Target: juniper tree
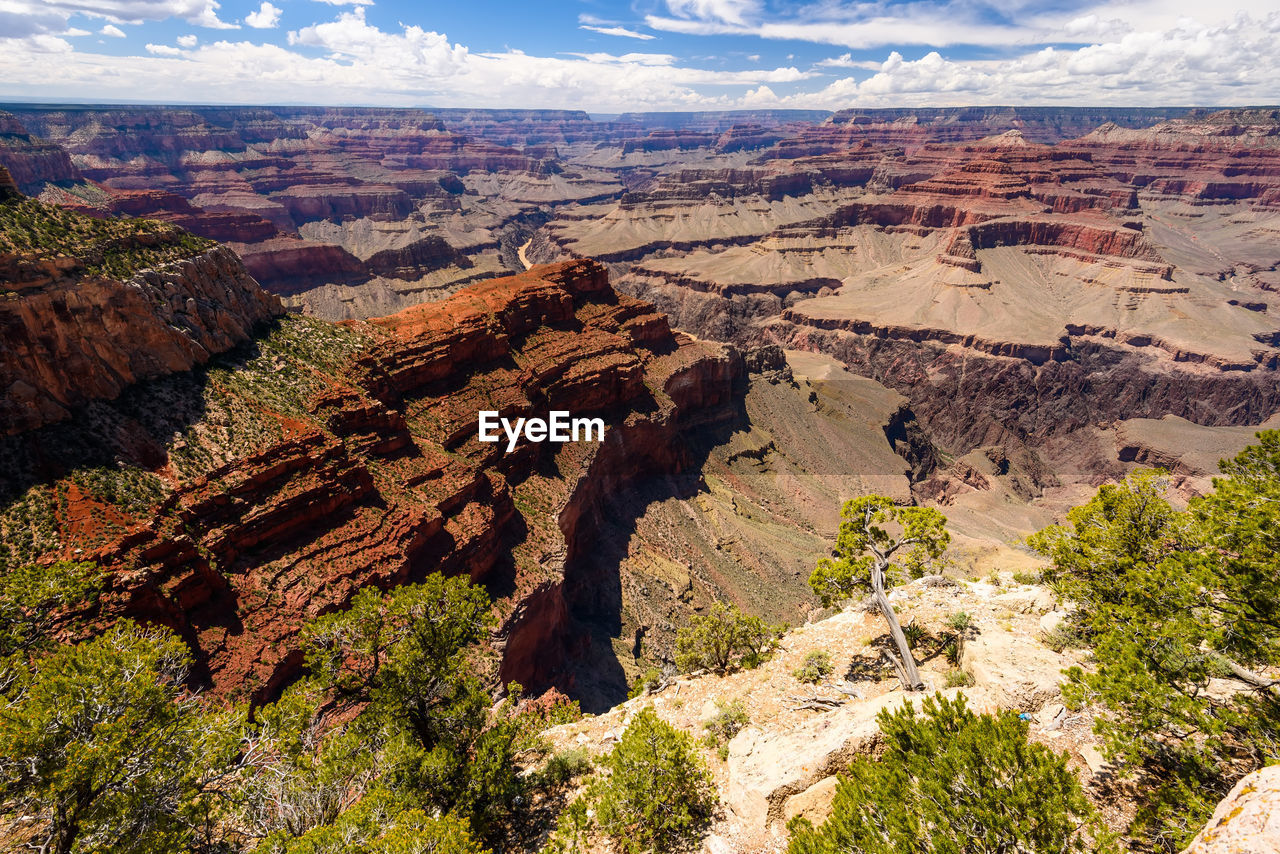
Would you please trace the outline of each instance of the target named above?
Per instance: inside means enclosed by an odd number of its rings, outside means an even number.
[[[690,736],[661,720],[651,706],[647,706],[635,715],[612,752],[602,762],[609,776],[598,782],[592,796],[600,829],[628,854],[650,851],[660,852],[673,850],[687,842],[710,818],[717,799],[712,778],[697,754]]]
[[[735,606],[716,603],[706,616],[693,616],[689,626],[678,631],[676,641],[676,665],[685,672],[704,668],[723,673],[734,668],[752,669],[760,665],[771,653],[786,630],[787,626],[769,624],[756,616],[744,614]]]
[[[871,495],[849,500],[843,505],[834,558],[821,559],[810,577],[810,585],[826,605],[849,597],[861,590],[868,590],[887,624],[899,655],[885,650],[881,651],[893,666],[906,690],[922,690],[923,686],[907,639],[887,596],[886,589],[906,575],[918,577],[929,562],[942,554],[951,539],[945,529],[946,518],[935,508],[897,505],[889,496]]]
[[[940,695],[925,698],[919,716],[910,701],[895,712],[882,711],[878,718],[887,748],[879,758],[857,757],[839,781],[828,820],[817,829],[805,819],[792,820],[789,854],[1009,854],[1049,854],[1109,850],[1110,841],[1067,764],[1067,756],[1027,740],[1028,727],[1013,710],[978,716],[967,708],[963,694],[952,700]]]
[[[161,852],[190,850],[200,823],[208,818],[208,804],[203,802],[214,780],[233,766],[239,743],[232,721],[202,712],[183,688],[191,658],[185,644],[171,635],[122,621],[97,638],[50,652],[0,700],[0,808],[42,818],[38,838],[41,850],[57,854],[82,851]]]
[[[1167,850],[1179,850],[1235,779],[1247,771],[1280,758],[1280,680],[1274,675],[1280,656],[1280,431],[1259,432],[1259,442],[1223,464],[1212,494],[1193,501],[1187,512],[1177,512],[1162,496],[1165,483],[1158,472],[1139,472],[1120,484],[1103,486],[1090,502],[1069,512],[1066,525],[1049,527],[1028,541],[1052,561],[1045,578],[1076,607],[1069,620],[1093,653],[1088,667],[1070,669],[1063,696],[1073,703],[1095,703],[1102,711],[1097,723],[1107,757],[1123,767],[1141,770],[1148,787],[1135,830]],[[1236,683],[1235,691],[1207,691],[1213,677]]]
[[[479,837],[493,840],[508,819],[527,783],[520,776],[513,756],[522,746],[527,730],[506,703],[491,713],[492,701],[481,677],[481,661],[475,646],[493,625],[487,593],[464,579],[431,575],[420,585],[403,586],[386,595],[368,588],[357,595],[348,610],[324,616],[306,629],[308,666],[318,687],[331,693],[340,707],[362,710],[351,726],[358,738],[381,752],[381,785],[428,811],[451,812],[468,819]]]

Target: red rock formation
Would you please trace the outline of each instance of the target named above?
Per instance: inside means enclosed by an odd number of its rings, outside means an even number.
[[[7,169],[18,190],[29,195],[38,194],[47,184],[70,183],[82,181],[83,177],[73,165],[67,153],[57,145],[32,137],[20,121],[12,114],[0,111],[0,166]]]
[[[78,548],[110,570],[110,587],[102,606],[104,617],[126,615],[167,624],[189,640],[215,695],[267,698],[300,669],[298,630],[309,618],[344,605],[364,586],[390,587],[436,571],[466,574],[501,594],[503,677],[537,689],[567,679],[564,664],[574,649],[573,614],[603,580],[577,574],[577,555],[590,547],[598,498],[637,477],[676,472],[693,457],[683,434],[693,425],[727,417],[744,368],[736,351],[675,335],[649,305],[613,292],[602,265],[580,260],[475,285],[444,301],[348,328],[362,342],[354,355],[326,372],[311,371],[319,388],[309,396],[306,414],[268,413],[278,424],[280,438],[178,486],[159,507],[127,521],[125,534],[95,547],[64,528],[59,553]],[[604,442],[562,445],[523,443],[513,452],[477,439],[477,410],[493,408],[513,419],[565,408],[577,416],[599,415],[608,424]],[[161,448],[172,438],[155,436]]]
[[[19,289],[14,298],[0,301],[0,326],[4,331],[4,346],[0,351],[0,434],[9,435],[63,419],[75,408],[95,399],[112,399],[132,383],[194,367],[249,339],[254,326],[282,311],[278,300],[259,289],[232,251],[219,247],[186,260],[139,272],[124,282],[101,276],[84,277],[75,258],[61,258],[32,264],[0,253],[0,280]]]

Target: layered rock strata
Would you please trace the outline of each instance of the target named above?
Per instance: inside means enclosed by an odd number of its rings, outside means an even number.
[[[11,557],[78,557],[96,561],[110,572],[101,618],[128,616],[168,625],[184,637],[197,655],[201,677],[218,696],[269,697],[298,672],[301,662],[298,631],[308,619],[346,604],[362,587],[404,584],[435,571],[467,575],[497,596],[503,681],[572,688],[570,666],[577,651],[574,617],[607,581],[576,569],[593,546],[604,497],[638,478],[659,476],[699,464],[688,431],[733,416],[745,368],[736,350],[674,334],[651,306],[613,292],[603,266],[583,260],[477,284],[442,302],[346,328],[287,318],[253,347],[203,373],[140,387],[116,403],[69,425],[14,436],[5,454],[19,461],[5,487],[11,503],[0,522]],[[561,410],[606,420],[603,442],[556,444],[479,442],[476,413],[484,408],[513,419]],[[101,486],[101,459],[60,461],[46,451],[59,442],[51,429],[100,448],[112,466],[163,495],[159,502],[122,500]],[[13,508],[39,505],[55,520],[35,545],[19,543],[24,518]],[[79,520],[102,516],[92,538]],[[103,423],[128,426],[103,432]]]

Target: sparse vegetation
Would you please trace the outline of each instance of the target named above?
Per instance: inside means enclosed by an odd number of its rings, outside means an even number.
[[[749,722],[749,717],[745,705],[741,699],[735,699],[730,701],[717,700],[716,705],[718,710],[716,715],[704,725],[715,746],[724,745],[740,732]]]
[[[949,689],[954,688],[971,687],[974,683],[974,679],[972,675],[966,671],[956,668],[948,671],[945,675],[944,680],[944,687]]]
[[[817,683],[831,674],[833,669],[830,654],[824,650],[814,650],[807,653],[801,666],[793,671],[793,675],[801,682],[811,684]]]
[[[640,674],[633,683],[628,693],[628,700],[639,696],[656,691],[660,688],[664,680],[662,672],[657,667],[650,667]]]
[[[722,673],[738,668],[752,669],[760,665],[776,648],[778,640],[786,630],[787,626],[766,624],[761,618],[742,613],[736,606],[726,606],[718,602],[706,616],[696,616],[691,619],[690,625],[676,633],[676,664],[682,671],[689,672],[701,669],[707,669]]]
[[[17,255],[34,260],[52,260],[56,258],[74,258],[83,274],[125,279],[142,269],[197,255],[217,245],[212,241],[194,236],[174,225],[153,220],[126,218],[99,219],[27,198],[0,201],[0,252]]]

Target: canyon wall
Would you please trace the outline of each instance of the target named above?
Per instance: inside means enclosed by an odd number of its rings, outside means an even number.
[[[198,659],[198,677],[217,696],[265,699],[300,671],[299,629],[308,619],[346,604],[359,589],[408,583],[435,571],[466,575],[495,594],[503,680],[573,690],[572,664],[581,642],[573,621],[594,587],[610,581],[575,569],[591,549],[603,497],[638,477],[660,477],[700,463],[688,431],[736,418],[746,369],[736,350],[675,334],[650,305],[614,292],[602,265],[576,261],[476,284],[449,299],[364,323],[337,326],[300,318],[282,318],[251,343],[201,369],[134,385],[115,401],[89,404],[72,421],[12,435],[0,451],[8,461],[0,525],[8,561],[70,557],[95,561],[110,573],[98,618],[133,617],[169,626],[189,642]],[[477,412],[489,408],[511,419],[562,410],[605,419],[602,443],[485,443],[477,438]],[[34,539],[25,526],[33,514],[51,521]]]

